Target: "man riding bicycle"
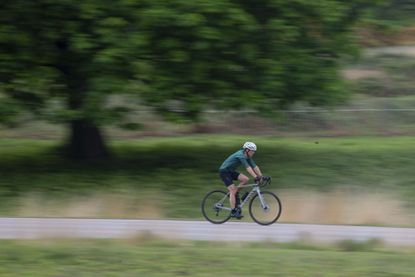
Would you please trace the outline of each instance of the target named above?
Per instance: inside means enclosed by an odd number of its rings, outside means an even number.
[[[255,183],[261,179],[262,175],[261,171],[252,158],[256,151],[258,147],[252,142],[245,142],[242,148],[229,156],[222,164],[219,169],[220,175],[221,178],[227,187],[230,194],[229,198],[231,209],[232,207],[231,216],[240,219],[243,217],[240,209],[236,205],[236,196],[238,192],[238,188],[234,183],[235,180],[238,180],[241,187],[247,184],[250,179],[245,175],[236,171],[237,168],[241,165],[243,165],[248,173],[255,179]]]

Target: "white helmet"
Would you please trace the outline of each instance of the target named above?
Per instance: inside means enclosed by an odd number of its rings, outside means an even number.
[[[252,151],[257,151],[257,145],[256,147],[255,143],[251,142],[245,142],[243,146],[243,149],[248,149]]]

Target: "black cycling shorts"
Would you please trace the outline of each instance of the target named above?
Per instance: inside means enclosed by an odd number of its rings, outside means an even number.
[[[220,171],[220,178],[222,179],[226,186],[228,186],[232,185],[234,180],[238,180],[238,175],[239,177],[240,173],[236,171]]]

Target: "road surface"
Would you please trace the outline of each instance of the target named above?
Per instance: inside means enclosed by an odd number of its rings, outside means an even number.
[[[262,241],[289,242],[301,240],[330,243],[344,240],[365,241],[372,239],[378,239],[389,245],[398,245],[415,246],[415,228],[370,227],[366,226],[331,225],[293,224],[287,224],[277,223],[270,226],[261,226],[255,223],[231,221],[221,225],[215,225],[205,221],[161,220],[100,219],[42,218],[0,218],[0,239],[31,239],[54,238],[125,238],[149,234],[162,238],[184,240],[241,241]]]

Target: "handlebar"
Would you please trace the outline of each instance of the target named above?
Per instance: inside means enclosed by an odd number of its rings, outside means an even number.
[[[257,185],[261,186],[259,187],[264,187],[270,185],[271,183],[271,177],[267,176],[262,176],[260,180],[257,183]]]
[[[267,186],[271,184],[271,177],[267,176],[262,176],[260,180],[252,184],[248,184],[243,186],[239,185],[236,187],[239,188],[253,187],[256,186],[263,187]]]

